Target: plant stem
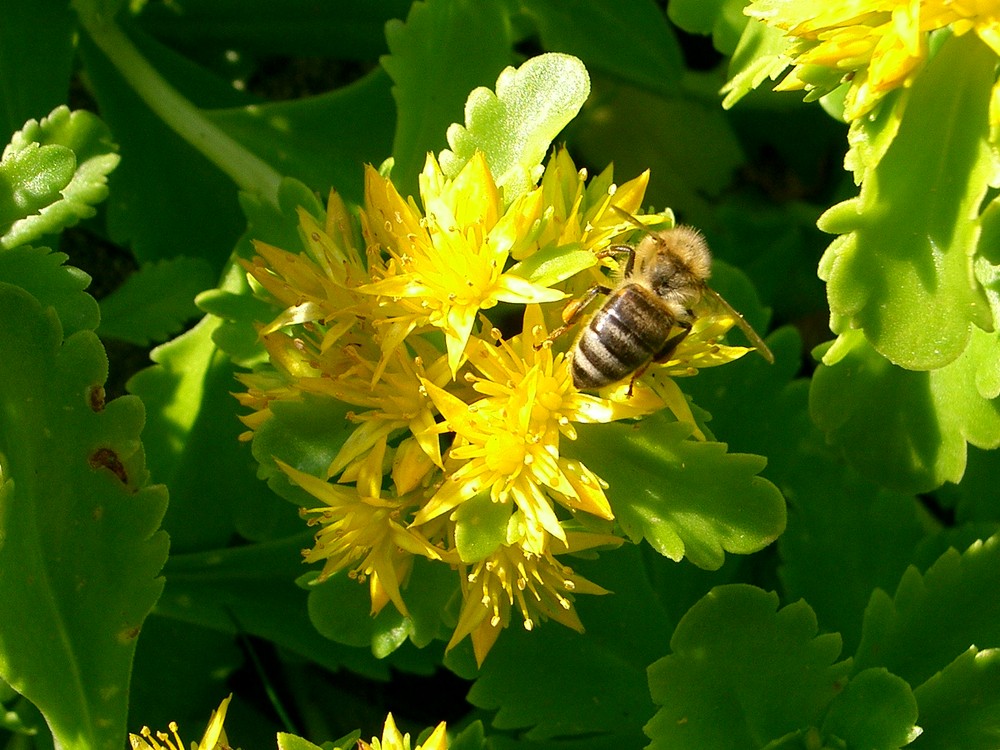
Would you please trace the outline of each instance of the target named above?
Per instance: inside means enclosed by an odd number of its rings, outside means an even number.
[[[98,12],[88,2],[76,2],[76,7],[82,24],[92,39],[142,100],[173,130],[232,179],[241,190],[257,194],[276,206],[281,175],[267,163],[248,150],[208,119],[199,108],[195,106],[166,81],[141,53],[113,19]]]

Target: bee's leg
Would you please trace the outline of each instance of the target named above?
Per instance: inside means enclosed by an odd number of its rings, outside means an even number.
[[[635,248],[629,245],[612,245],[597,253],[598,258],[616,257],[622,255],[628,255],[622,277],[627,279],[632,273],[634,267],[635,255]]]
[[[655,355],[634,373],[630,381],[627,393],[627,397],[631,397],[636,380],[642,376],[648,369],[651,364],[656,363],[660,363],[668,361],[673,354],[679,344],[687,337],[692,327],[692,323],[688,321],[677,321],[676,325],[683,330],[669,338]]]
[[[613,290],[603,285],[595,285],[578,298],[572,300],[567,304],[562,313],[563,324],[548,335],[546,341],[553,341],[566,332],[579,318],[585,310],[599,294],[608,295]]]
[[[656,353],[652,359],[653,362],[661,363],[668,361],[673,354],[677,347],[688,335],[692,327],[692,321],[676,321],[677,327],[681,328],[681,331],[668,339],[660,350]]]

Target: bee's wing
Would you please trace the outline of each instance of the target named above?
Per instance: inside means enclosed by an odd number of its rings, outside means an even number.
[[[703,291],[708,296],[725,311],[732,316],[736,324],[746,336],[758,353],[770,364],[774,364],[774,356],[763,340],[740,313],[736,310],[716,291],[706,286]]]

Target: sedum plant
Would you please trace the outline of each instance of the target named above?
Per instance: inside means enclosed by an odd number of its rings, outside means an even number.
[[[177,749],[210,716],[197,750],[355,748],[806,748],[994,747],[998,711],[997,371],[996,130],[997,10],[988,3],[757,1],[588,2],[432,0],[375,4],[185,0],[161,3],[10,1],[0,33],[0,111],[11,137],[0,158],[0,601],[0,731],[10,747]],[[581,390],[571,376],[578,300],[623,281],[631,246],[680,223],[698,226],[714,251],[709,284],[733,309],[700,300],[669,354],[616,384]],[[753,356],[745,324],[765,335],[775,363]]]

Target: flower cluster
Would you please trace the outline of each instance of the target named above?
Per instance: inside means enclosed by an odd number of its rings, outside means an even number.
[[[616,262],[603,250],[635,233],[635,223],[664,223],[665,217],[639,213],[648,174],[615,187],[610,170],[589,181],[563,150],[555,152],[536,187],[506,204],[483,155],[477,153],[455,177],[447,178],[431,155],[419,179],[420,203],[402,197],[387,177],[368,167],[358,224],[337,195],[331,196],[324,225],[303,211],[299,218],[305,253],[292,253],[258,242],[256,258],[244,264],[256,292],[280,310],[258,328],[270,365],[241,378],[247,390],[237,398],[253,411],[243,419],[252,432],[273,416],[274,403],[324,397],[347,405],[351,429],[321,478],[278,461],[286,477],[320,503],[301,512],[319,530],[305,560],[324,564],[316,582],[341,572],[369,584],[373,615],[390,602],[407,615],[404,592],[417,558],[458,570],[463,601],[449,648],[469,635],[480,663],[515,612],[528,629],[548,618],[581,630],[573,605],[576,593],[605,593],[558,558],[581,551],[620,544],[605,482],[581,462],[565,454],[566,445],[577,438],[575,425],[637,418],[664,407],[694,423],[685,398],[663,384],[673,376],[735,359],[748,350],[716,342],[734,322],[726,314],[706,312],[669,361],[634,384],[625,381],[594,394],[580,392],[573,384],[567,352],[570,337],[551,339],[566,299],[596,283],[608,283],[604,271]]]
[[[820,5],[810,0],[756,0],[745,9],[746,13],[786,32],[793,42],[784,54],[794,66],[776,88],[780,90],[808,90],[823,95],[846,81],[851,81],[845,100],[845,116],[849,121],[870,112],[887,92],[910,83],[928,55],[928,36],[930,32],[947,27],[956,35],[974,32],[999,55],[1000,51],[1000,5],[994,0],[839,0]]]

